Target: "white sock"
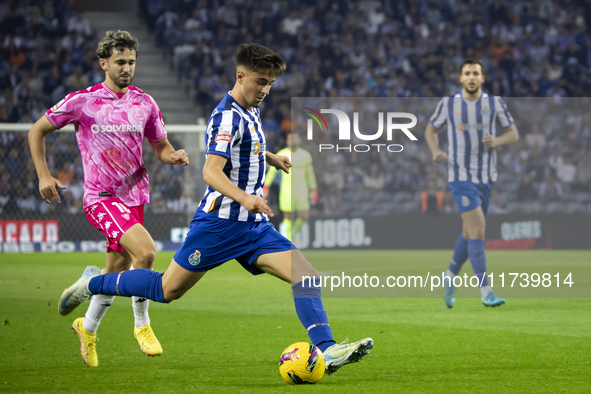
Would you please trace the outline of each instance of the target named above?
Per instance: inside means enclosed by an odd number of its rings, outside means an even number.
[[[98,294],[93,296],[91,300],[87,311],[84,317],[83,324],[84,329],[88,332],[92,334],[96,333],[102,319],[106,313],[109,307],[115,298],[115,296]]]
[[[481,297],[484,298],[488,295],[489,291],[491,291],[491,286],[489,285],[485,285],[487,286],[482,286],[480,289],[481,293]]]
[[[140,297],[132,296],[132,301],[135,320],[134,323],[136,328],[140,328],[144,326],[150,324],[150,319],[148,315],[149,300],[144,297]]]
[[[449,277],[453,280],[457,275],[454,273],[449,269],[448,268],[445,272],[445,276]]]
[[[149,303],[149,299],[142,297],[132,296],[132,305],[134,313],[134,317],[135,319],[134,324],[136,328],[140,328],[146,325],[150,325],[150,319],[148,313]],[[130,270],[134,270],[133,265],[130,268]]]

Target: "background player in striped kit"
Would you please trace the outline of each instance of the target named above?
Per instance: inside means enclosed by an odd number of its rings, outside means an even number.
[[[463,220],[463,231],[456,243],[450,264],[444,275],[444,300],[449,309],[455,305],[455,291],[452,280],[459,272],[465,261],[469,258],[475,274],[480,279],[482,303],[486,306],[498,306],[504,304],[505,300],[496,296],[489,285],[486,275],[486,259],[484,247],[485,228],[486,224],[485,218],[489,203],[493,182],[497,180],[496,161],[496,147],[513,143],[519,139],[518,131],[506,106],[500,97],[491,96],[483,92],[481,86],[484,81],[483,68],[481,61],[467,58],[460,67],[460,81],[463,86],[462,92],[450,97],[444,98],[440,101],[425,131],[425,138],[436,163],[448,162],[448,181],[450,189]],[[448,145],[448,154],[441,150],[436,131],[447,122]],[[497,136],[495,123],[497,118],[504,131],[502,135]]]
[[[236,259],[245,269],[254,275],[264,273],[272,275],[292,285],[296,312],[310,339],[324,354],[327,374],[331,374],[346,364],[359,361],[373,349],[373,339],[367,338],[348,344],[336,344],[321,298],[321,283],[318,273],[299,250],[287,239],[273,228],[267,218],[274,215],[263,197],[265,162],[287,173],[291,165],[289,158],[266,152],[259,107],[265,97],[270,93],[271,85],[285,71],[285,60],[265,46],[241,44],[238,49],[236,60],[236,83],[214,110],[207,124],[206,141],[206,159],[203,170],[203,178],[208,187],[193,219],[188,234],[164,274],[145,269],[102,275],[97,267],[88,267],[79,280],[63,292],[59,304],[59,312],[63,315],[68,314],[78,305],[93,294],[106,294],[126,296],[144,296],[153,300],[166,303],[180,298],[204,276],[206,272],[230,260]]]
[[[156,157],[165,164],[189,165],[185,150],[175,150],[169,142],[159,109],[152,97],[132,85],[139,43],[127,31],[109,31],[99,43],[96,51],[99,63],[106,75],[103,83],[70,94],[52,108],[34,124],[29,133],[31,152],[38,173],[40,194],[48,204],[53,197],[60,202],[56,187],[66,189],[59,181],[50,175],[46,162],[44,136],[73,122],[84,168],[84,209],[89,222],[107,237],[106,267],[103,273],[118,272],[135,268],[152,268],[154,262],[156,247],[150,235],[143,226],[143,205],[149,202],[148,175],[142,159],[143,139],[147,138]],[[79,337],[81,344],[81,355],[88,366],[95,367],[99,365],[96,350],[96,332],[101,320],[115,297],[100,295],[93,297],[85,317],[76,319],[72,327]],[[148,300],[144,297],[132,297],[135,320],[134,334],[143,352],[151,356],[157,356],[162,353],[162,349],[151,328],[148,313]]]

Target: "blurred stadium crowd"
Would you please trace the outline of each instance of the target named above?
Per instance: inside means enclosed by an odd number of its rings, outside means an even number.
[[[291,128],[290,97],[439,97],[458,92],[459,65],[464,57],[477,57],[484,62],[486,79],[484,91],[506,97],[585,97],[591,89],[591,2],[572,0],[518,0],[378,1],[328,0],[291,2],[286,1],[218,0],[139,0],[139,12],[176,73],[178,80],[189,88],[199,115],[206,117],[235,81],[233,57],[238,43],[257,42],[276,50],[288,63],[287,73],[273,84],[273,93],[265,101],[262,114],[270,152],[281,149]],[[0,122],[32,123],[67,93],[101,82],[105,77],[94,56],[97,37],[89,22],[66,0],[32,0],[0,3]],[[540,211],[547,212],[591,212],[591,119],[582,110],[569,113],[546,112],[535,122],[517,123],[522,137],[518,144],[502,148],[499,157],[499,181],[492,198],[491,213]],[[315,155],[320,194],[319,213],[376,212],[376,204],[393,213],[423,210],[421,195],[446,191],[445,167],[433,165],[425,143],[407,144],[404,156],[340,155]],[[0,209],[6,212],[57,209],[38,199],[36,174],[27,153],[26,133],[0,133]],[[59,210],[75,213],[81,210],[82,169],[73,133],[61,133],[46,144],[51,169],[69,185]],[[157,165],[149,151],[145,158],[153,187],[153,210],[164,213],[194,208],[188,201],[199,198],[201,191],[184,192],[181,173],[171,173],[169,166]],[[456,209],[448,192],[436,205],[435,210],[452,212]]]
[[[492,214],[513,213],[591,213],[591,154],[589,137],[591,133],[591,115],[587,110],[591,105],[591,98],[508,98],[504,99],[523,135],[518,143],[500,148],[497,159],[498,179],[494,188],[489,209]],[[371,142],[352,139],[354,144],[361,144],[357,152],[335,136],[319,132],[321,140],[307,146],[313,154],[321,191],[324,197],[320,208],[325,213],[346,213],[353,209],[357,214],[376,215],[414,212],[419,211],[457,213],[457,207],[447,189],[447,164],[433,164],[431,153],[426,144],[409,141],[402,133],[393,133],[394,141],[387,141],[384,134],[380,140]],[[436,101],[424,99],[409,103],[409,99],[388,100],[398,110],[415,114],[423,125],[433,113]],[[349,104],[363,121],[364,134],[372,134],[378,129],[375,105],[370,101],[349,99]],[[379,154],[374,147],[367,154],[368,144],[394,144],[405,146],[402,153],[388,153],[383,147]],[[439,136],[441,146],[447,151],[447,134],[444,130]],[[323,149],[322,153],[317,152],[319,143],[329,146],[341,146],[346,149]],[[296,130],[304,130],[303,122],[295,117]],[[338,131],[338,126],[330,124],[334,117],[328,117],[328,129]],[[343,111],[344,105],[342,101],[338,104]],[[321,109],[331,107],[320,104]],[[363,107],[373,107],[373,111]]]

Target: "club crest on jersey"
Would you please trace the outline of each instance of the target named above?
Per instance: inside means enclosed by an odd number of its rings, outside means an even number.
[[[191,265],[195,266],[199,264],[200,262],[201,255],[200,251],[196,250],[193,254],[190,255],[188,260]]]
[[[466,196],[462,196],[461,202],[463,207],[468,207],[470,203],[470,201],[468,197]]]
[[[481,114],[484,116],[489,116],[491,114],[491,110],[487,107],[486,106],[481,110]]]

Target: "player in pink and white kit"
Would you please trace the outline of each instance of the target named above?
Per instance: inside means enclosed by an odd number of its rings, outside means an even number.
[[[42,197],[47,203],[54,197],[61,202],[56,188],[67,188],[50,174],[46,162],[44,136],[73,122],[84,168],[84,209],[89,222],[107,237],[106,267],[103,272],[110,273],[136,268],[152,268],[156,253],[154,241],[143,225],[143,205],[149,202],[149,179],[142,157],[143,139],[147,138],[156,157],[165,164],[189,165],[185,150],[175,150],[167,139],[167,133],[158,107],[153,98],[131,84],[135,69],[138,52],[138,40],[125,31],[109,31],[98,45],[97,54],[101,68],[105,71],[106,77],[103,83],[70,94],[50,109],[34,124],[29,133],[30,148],[39,179],[39,190]],[[115,297],[100,295],[93,297],[85,317],[76,319],[72,327],[79,336],[81,343],[81,354],[87,366],[99,366],[96,351],[96,332],[102,318]],[[135,320],[134,334],[143,352],[151,356],[162,354],[162,349],[151,328],[147,311],[149,302],[146,298],[132,297]]]

